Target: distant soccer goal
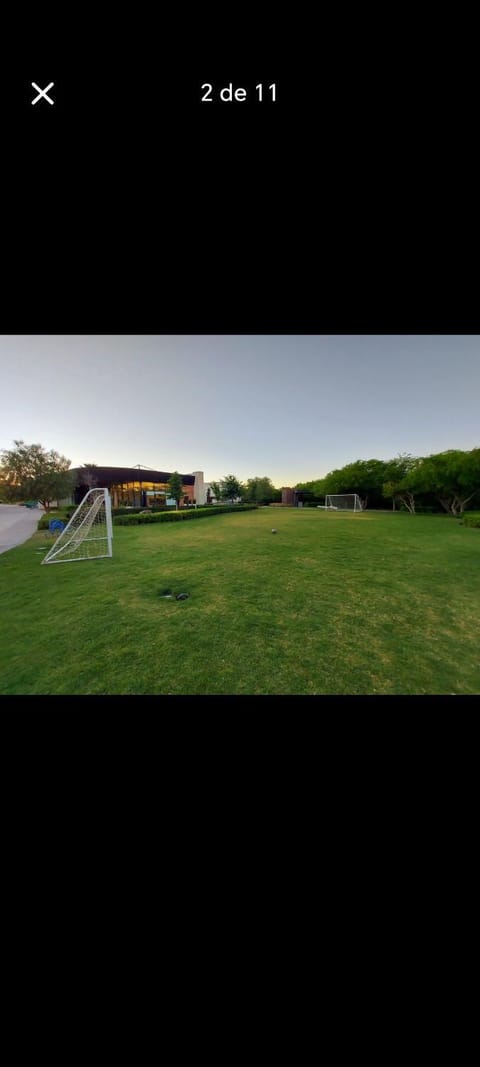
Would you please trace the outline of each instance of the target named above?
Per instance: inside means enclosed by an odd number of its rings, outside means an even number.
[[[325,496],[325,509],[348,511],[362,511],[362,503],[358,495],[359,494],[333,494]]]
[[[95,488],[88,491],[86,495],[72,516],[68,524],[59,536],[43,560],[42,564],[78,561],[112,556],[112,534],[111,499],[108,490]]]

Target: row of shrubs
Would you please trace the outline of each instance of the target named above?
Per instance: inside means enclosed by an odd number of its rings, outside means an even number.
[[[463,518],[463,525],[469,527],[480,528],[480,512],[479,511],[475,512],[470,512],[464,513]]]
[[[145,506],[119,506],[121,507],[112,508],[112,515],[115,516],[127,514],[127,515],[140,514],[146,510]],[[156,504],[148,506],[148,512],[163,512],[172,510],[173,505],[161,505]]]
[[[231,505],[208,506],[193,508],[188,508],[177,511],[169,507],[159,506],[148,511],[140,508],[124,508],[112,509],[113,521],[115,525],[122,525],[141,524],[162,521],[174,521],[234,511],[249,510],[257,508],[257,504],[237,504]],[[52,519],[62,520],[66,525],[78,505],[67,505],[60,508],[55,508],[42,514],[37,526],[37,530],[47,530]]]
[[[52,509],[47,513],[42,514],[37,527],[38,530],[47,530],[52,519],[61,520],[66,524],[69,520],[79,505],[67,505],[59,508]],[[115,522],[115,516],[119,515],[136,516],[145,510],[141,508],[120,508],[118,509],[112,509],[112,514]]]
[[[212,505],[207,507],[189,508],[184,510],[163,512],[155,514],[147,513],[142,513],[114,516],[114,525],[124,525],[145,524],[196,519],[225,513],[252,510],[257,509],[258,505],[254,504],[235,504],[233,505],[216,506]]]
[[[59,508],[51,508],[49,513],[42,516],[47,519],[46,527],[51,518],[57,518],[62,520],[69,519],[78,507],[78,504],[63,505]],[[128,515],[139,514],[145,511],[145,507],[127,507],[123,506],[116,508],[112,508],[112,516],[123,515]],[[159,505],[154,505],[148,510],[154,512],[172,510],[171,506]],[[39,529],[46,528],[39,526]]]

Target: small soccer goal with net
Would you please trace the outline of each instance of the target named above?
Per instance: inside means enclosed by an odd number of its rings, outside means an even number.
[[[329,494],[331,495],[326,495],[324,508],[325,510],[358,511],[362,511],[362,503],[358,495],[359,494]]]
[[[95,489],[89,490],[66,526],[41,562],[42,564],[67,562],[112,557],[112,533],[111,500],[108,489]]]

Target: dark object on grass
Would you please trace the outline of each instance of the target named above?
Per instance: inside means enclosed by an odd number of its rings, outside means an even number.
[[[174,595],[171,589],[168,588],[160,590],[159,595],[162,598],[170,599],[183,600],[189,598],[189,593],[184,592]]]
[[[271,533],[272,532],[274,534],[277,532],[276,529],[272,529]]]

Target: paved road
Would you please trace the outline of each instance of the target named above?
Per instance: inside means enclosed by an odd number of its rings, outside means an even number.
[[[22,506],[0,504],[0,554],[24,542],[35,532],[39,520],[43,513],[43,508],[30,509]]]

